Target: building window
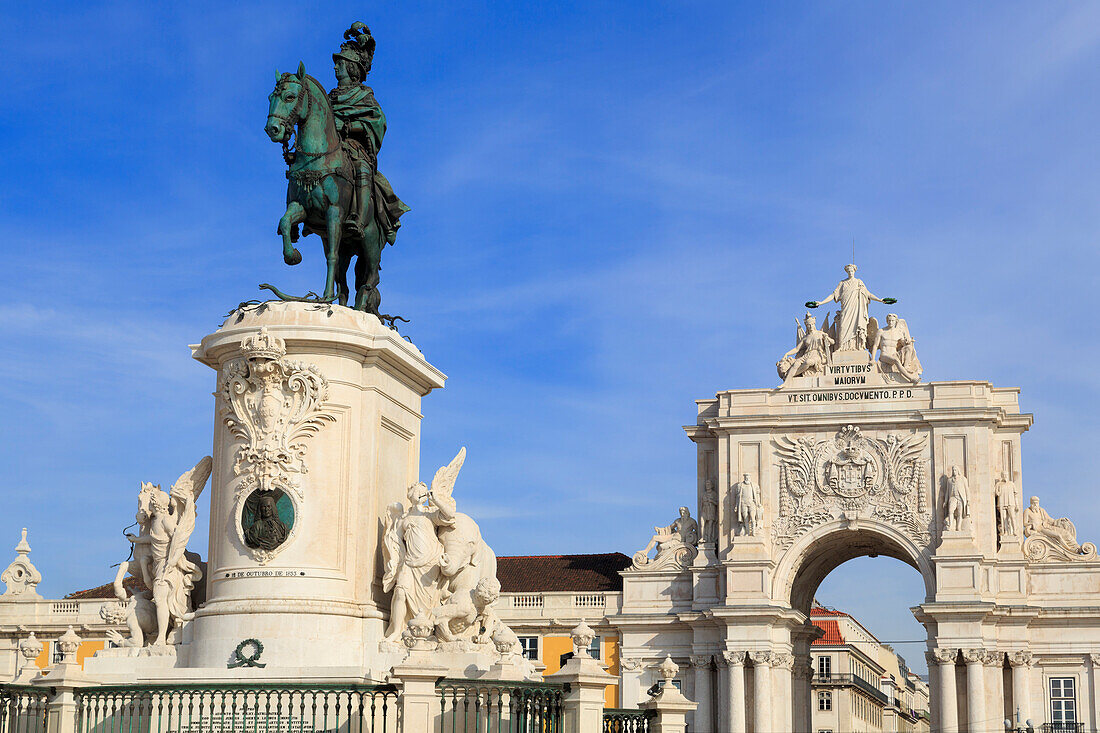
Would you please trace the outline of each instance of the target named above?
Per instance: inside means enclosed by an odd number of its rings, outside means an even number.
[[[818,707],[819,711],[830,711],[832,708],[832,698],[831,691],[819,691],[818,696]]]
[[[539,658],[539,637],[535,636],[522,636],[518,637],[522,650],[522,655],[528,659],[537,661]]]
[[[1076,724],[1076,705],[1075,678],[1071,677],[1064,678],[1053,678],[1049,680],[1051,715],[1050,720],[1055,729],[1061,726],[1068,729]]]
[[[819,656],[817,662],[818,672],[818,676],[822,678],[828,678],[831,674],[831,657],[827,656]]]
[[[52,650],[52,664],[59,664],[63,662],[63,654],[60,647],[58,643],[54,642],[51,644]]]
[[[601,636],[595,636],[588,649],[589,655],[594,659],[601,659]]]

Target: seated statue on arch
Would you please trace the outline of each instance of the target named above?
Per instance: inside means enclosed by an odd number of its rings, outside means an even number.
[[[825,373],[825,366],[830,362],[833,345],[832,337],[817,328],[815,316],[807,312],[803,325],[798,326],[796,338],[796,346],[784,354],[776,366],[779,376],[784,379],[784,385],[795,377],[802,376],[820,375]]]
[[[666,527],[655,526],[653,536],[647,545],[633,555],[633,568],[638,569],[643,567],[657,569],[673,564],[682,564],[693,559],[696,553],[695,546],[699,540],[698,525],[695,519],[690,516],[690,511],[685,505],[679,508],[679,517]],[[656,556],[650,559],[649,552],[656,547]]]
[[[876,318],[872,317],[868,319],[867,334],[868,349],[873,360],[876,352],[879,352],[878,363],[880,370],[885,374],[897,374],[913,384],[918,383],[923,370],[915,351],[914,342],[904,319],[899,319],[895,313],[887,314],[885,327],[880,329]]]
[[[1022,517],[1023,532],[1025,539],[1023,550],[1026,555],[1034,560],[1045,559],[1051,552],[1065,559],[1080,560],[1091,560],[1097,558],[1097,549],[1094,543],[1088,542],[1082,544],[1078,543],[1076,529],[1072,521],[1065,517],[1055,519],[1039,505],[1039,497],[1031,496],[1029,508],[1024,509]]]

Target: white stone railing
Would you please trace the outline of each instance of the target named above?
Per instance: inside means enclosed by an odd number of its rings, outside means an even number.
[[[605,594],[601,593],[596,593],[592,594],[578,594],[573,596],[573,604],[576,608],[599,609],[605,608],[606,604]]]
[[[57,601],[53,601],[51,607],[51,612],[59,614],[75,614],[80,612],[80,605],[79,601],[73,600],[59,600]]]
[[[542,594],[517,594],[511,597],[512,604],[512,608],[542,608],[544,605],[544,599]]]

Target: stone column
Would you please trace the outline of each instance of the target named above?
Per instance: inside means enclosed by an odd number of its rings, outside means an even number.
[[[813,730],[812,721],[812,707],[811,684],[813,669],[808,657],[796,658],[792,672],[792,702],[795,713],[793,729],[794,733],[809,733]]]
[[[778,731],[793,731],[792,672],[794,661],[793,655],[786,653],[773,653],[772,658],[774,694],[775,698],[774,703],[777,712],[773,712],[773,721]]]
[[[1003,677],[1003,668],[1005,653],[998,651],[986,651],[984,662],[986,667],[986,689],[992,692],[988,697],[987,713],[990,719],[1003,725],[1003,721],[1006,717],[1005,707]],[[986,728],[990,725],[987,721]]]
[[[940,685],[938,693],[939,703],[939,718],[936,722],[938,732],[943,733],[958,733],[959,729],[958,720],[958,704],[956,692],[956,683],[955,666],[958,650],[953,648],[939,648],[932,651],[932,655],[937,666]]]
[[[728,667],[727,674],[727,683],[725,688],[726,716],[720,719],[730,733],[746,733],[746,719],[745,710],[746,704],[744,668],[746,653],[725,651],[720,655]]]
[[[963,649],[963,657],[966,664],[967,686],[967,729],[969,733],[983,733],[989,727],[986,718],[984,671],[986,653],[984,649],[977,648]]]
[[[713,729],[712,711],[713,707],[711,655],[692,655],[691,660],[695,678],[694,691],[695,701],[698,705],[694,715],[693,730],[708,731]]]
[[[1090,654],[1091,670],[1092,693],[1093,713],[1094,725],[1100,725],[1100,654]],[[1029,658],[1029,666],[1031,661]]]
[[[1030,667],[1033,663],[1032,654],[1028,649],[1009,653],[1009,661],[1012,671],[1012,703],[1013,715],[1018,711],[1021,722],[1031,719],[1030,700],[1031,695],[1030,686]],[[1093,665],[1094,685],[1096,674],[1096,663],[1094,660]]]
[[[770,667],[772,655],[771,651],[754,651],[749,653],[749,657],[753,663],[754,673],[754,704],[753,721],[755,733],[774,733],[772,713],[774,702],[772,698],[770,679]]]

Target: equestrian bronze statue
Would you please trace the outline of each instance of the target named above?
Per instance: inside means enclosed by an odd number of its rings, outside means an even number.
[[[320,297],[293,297],[270,285],[261,285],[283,300],[348,304],[350,294],[346,272],[355,258],[355,309],[379,315],[380,294],[378,289],[381,254],[385,245],[394,243],[402,214],[410,209],[398,198],[376,164],[387,121],[370,88],[363,83],[371,68],[376,43],[365,24],[357,22],[344,34],[345,42],[333,57],[337,86],[329,92],[299,64],[298,72],[277,74],[265,130],[273,142],[281,143],[288,168],[287,206],[277,228],[282,238],[284,262],[297,266],[303,257],[294,244],[301,235],[318,234],[323,242],[327,265],[325,289]]]

